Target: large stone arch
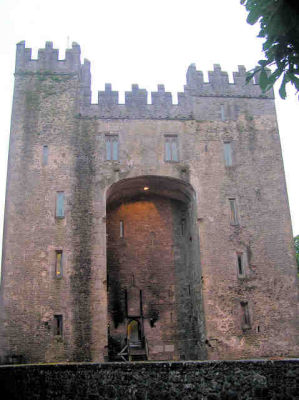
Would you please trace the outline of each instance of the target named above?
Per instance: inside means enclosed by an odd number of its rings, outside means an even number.
[[[162,176],[145,175],[121,180],[111,185],[106,192],[107,264],[108,311],[109,330],[108,335],[110,359],[117,359],[116,354],[128,345],[127,328],[129,321],[134,317],[140,324],[142,342],[139,346],[144,349],[147,359],[187,359],[204,358],[204,320],[201,296],[201,275],[195,192],[190,184],[179,179]]]

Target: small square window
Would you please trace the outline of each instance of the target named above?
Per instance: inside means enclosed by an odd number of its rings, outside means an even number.
[[[55,274],[56,278],[61,278],[63,275],[63,251],[61,250],[56,250],[56,257],[55,270]]]
[[[178,139],[177,135],[165,135],[165,161],[179,162],[178,145]]]
[[[117,161],[119,158],[119,140],[118,135],[107,135],[105,136],[106,146],[106,160],[109,161]]]
[[[64,218],[64,192],[57,192],[56,195],[56,218]]]

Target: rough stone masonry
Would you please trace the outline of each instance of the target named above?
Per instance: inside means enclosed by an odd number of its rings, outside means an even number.
[[[131,91],[125,93],[125,104],[119,104],[117,92],[108,84],[98,94],[98,104],[91,104],[90,61],[80,62],[80,46],[75,43],[66,52],[65,60],[58,60],[58,52],[49,41],[36,60],[31,58],[31,50],[21,41],[17,46],[14,95],[8,167],[1,291],[0,355],[3,363],[27,362],[220,359],[291,357],[298,355],[296,336],[296,267],[289,210],[273,93],[263,94],[255,83],[245,84],[245,69],[242,65],[233,75],[234,83],[229,83],[228,74],[215,65],[207,83],[193,64],[187,69],[187,82],[183,92],[178,94],[178,104],[173,104],[171,94],[160,84],[148,103],[148,93],[134,84]]]

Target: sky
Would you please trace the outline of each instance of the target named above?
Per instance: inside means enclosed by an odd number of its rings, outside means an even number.
[[[158,83],[164,84],[167,91],[175,93],[183,90],[187,67],[192,63],[196,63],[197,69],[202,70],[206,80],[208,71],[217,63],[221,64],[222,70],[227,71],[232,82],[232,72],[237,70],[238,65],[245,65],[247,69],[253,68],[258,60],[262,58],[262,40],[257,38],[258,26],[251,26],[246,23],[247,12],[238,0],[88,0],[82,1],[72,0],[0,0],[0,56],[1,62],[0,85],[0,105],[1,109],[0,128],[1,135],[0,160],[0,244],[2,240],[2,227],[4,210],[7,160],[13,87],[16,43],[22,40],[26,40],[26,46],[31,48],[36,59],[38,48],[43,48],[46,41],[54,41],[54,47],[60,49],[60,58],[63,59],[65,50],[74,41],[81,45],[82,62],[85,57],[91,61],[93,99],[96,103],[97,90],[103,90],[105,82],[112,83],[112,89],[120,91],[120,101],[124,98],[124,91],[131,89],[131,84],[135,83],[149,91],[155,91]],[[289,90],[287,100],[283,101],[276,94],[276,104],[294,234],[299,234],[299,191],[298,182],[299,160],[299,138],[298,134],[299,120],[298,100],[295,91]]]

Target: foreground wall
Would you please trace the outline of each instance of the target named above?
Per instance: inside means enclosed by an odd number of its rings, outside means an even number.
[[[123,364],[119,363],[101,364],[88,364],[28,366],[0,367],[0,379],[1,393],[5,399],[11,400],[40,398],[44,400],[66,399],[149,399],[207,399],[211,400],[224,399],[278,399],[298,399],[298,393],[299,359],[271,361],[252,360],[248,361],[152,363],[137,363]]]

